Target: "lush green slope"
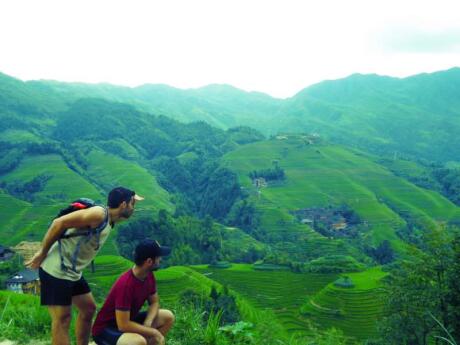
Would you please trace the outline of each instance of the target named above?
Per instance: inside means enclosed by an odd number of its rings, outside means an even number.
[[[165,209],[171,211],[173,210],[169,198],[169,194],[162,188],[158,184],[155,177],[144,168],[140,166],[135,162],[126,160],[109,153],[99,150],[93,150],[86,156],[89,163],[87,167],[87,173],[96,184],[104,187],[105,191],[120,185],[129,186],[140,195],[145,196],[145,200],[137,206],[139,211],[147,210],[151,211],[154,210]]]
[[[278,127],[279,129],[313,131],[319,132],[339,142],[373,149],[377,151],[392,152],[397,151],[434,160],[456,160],[460,142],[456,133],[460,132],[460,107],[458,99],[454,96],[460,91],[460,67],[449,70],[430,74],[424,74],[402,79],[383,77],[375,75],[353,75],[344,79],[333,81],[327,81],[308,87],[289,100],[283,107],[282,111],[285,115]]]
[[[225,165],[237,172],[241,183],[251,194],[261,218],[261,226],[274,235],[273,240],[280,241],[292,234],[299,234],[296,245],[302,247],[318,256],[333,252],[342,254],[346,251],[353,255],[353,250],[340,241],[329,240],[315,233],[306,225],[300,224],[290,212],[306,208],[345,204],[352,208],[367,225],[366,229],[362,234],[362,240],[369,244],[376,245],[385,239],[390,240],[394,248],[401,251],[404,246],[396,234],[397,229],[408,226],[407,221],[413,222],[421,228],[427,228],[439,222],[448,222],[460,219],[460,208],[438,194],[418,187],[397,176],[361,153],[353,152],[337,146],[314,144],[308,146],[300,136],[291,136],[286,140],[275,139],[247,145],[227,154],[224,158]],[[273,183],[259,189],[253,186],[249,174],[253,170],[270,168],[277,163],[285,172],[285,180]]]
[[[336,287],[332,282],[314,295],[307,298],[301,309],[301,313],[304,317],[313,319],[324,328],[333,327],[340,328],[348,335],[363,339],[370,338],[376,335],[376,322],[382,314],[383,304],[381,286],[380,280],[387,275],[378,268],[374,268],[364,272],[347,274],[355,286],[351,288]]]
[[[299,317],[299,309],[307,295],[312,295],[319,291],[330,282],[336,280],[336,275],[326,274],[298,274],[285,271],[254,271],[250,265],[234,265],[231,269],[214,269],[202,267],[196,267],[195,269],[207,275],[211,279],[215,280],[222,284],[227,285],[232,289],[238,292],[254,306],[261,309],[268,309],[274,311],[276,316],[287,331],[294,332],[296,331],[307,332],[308,328],[307,322]]]
[[[38,155],[24,157],[21,162],[15,169],[4,175],[0,176],[0,181],[8,185],[13,183],[24,184],[43,174],[49,178],[41,189],[29,195],[32,200],[24,201],[6,194],[2,194],[2,211],[5,215],[0,220],[0,225],[3,229],[0,233],[0,243],[12,245],[25,239],[30,240],[40,240],[45,232],[49,223],[57,212],[71,201],[81,197],[91,198],[103,204],[106,202],[106,196],[100,190],[108,190],[118,185],[125,185],[134,189],[140,194],[146,196],[146,202],[138,208],[139,213],[156,212],[161,208],[173,210],[168,193],[157,184],[155,177],[133,162],[125,161],[115,156],[100,151],[96,151],[88,156],[90,163],[87,168],[87,172],[92,177],[82,176],[70,168],[64,161],[62,157],[56,154]],[[113,249],[113,243],[109,247]]]
[[[331,274],[300,274],[283,271],[261,271],[253,270],[251,266],[234,264],[230,269],[213,269],[202,266],[193,267],[198,271],[238,292],[241,296],[247,299],[251,305],[262,310],[266,309],[274,311],[276,318],[290,334],[296,333],[309,334],[309,322],[317,323],[322,330],[333,327],[343,330],[346,335],[362,339],[376,335],[376,321],[381,314],[382,302],[378,299],[379,295],[380,279],[386,275],[380,269],[376,268],[363,272],[346,274],[355,282],[355,288],[345,289],[334,287],[331,283],[336,280],[337,275]],[[341,313],[336,313],[335,309],[340,309]]]
[[[213,128],[204,123],[182,124],[164,117],[158,117],[138,111],[131,106],[97,99],[83,99],[69,105],[66,110],[58,113],[39,111],[28,115],[20,113],[21,107],[14,107],[9,103],[4,105],[12,111],[0,111],[0,116],[12,116],[20,121],[8,123],[6,128],[0,127],[0,187],[3,201],[9,205],[1,206],[5,215],[0,221],[0,242],[10,246],[24,239],[39,241],[55,213],[69,202],[79,197],[90,197],[104,204],[108,190],[119,185],[128,186],[147,199],[138,205],[137,214],[157,214],[158,210],[165,209],[172,213],[175,209],[170,192],[175,194],[175,202],[183,202],[187,213],[189,208],[206,208],[208,200],[199,201],[200,193],[208,195],[207,187],[218,157],[242,142],[257,140],[259,134],[252,130],[238,129],[227,132]],[[16,100],[20,106],[24,99],[39,103],[39,96],[27,93]],[[112,237],[110,245],[104,248],[104,252],[116,253]],[[213,196],[216,200],[209,200],[217,204],[221,191],[213,187]],[[192,157],[181,166],[176,157],[187,157]],[[18,89],[23,85],[17,80],[8,80]],[[175,175],[176,167],[182,169],[181,174]],[[168,162],[175,164],[172,169],[167,167]],[[165,166],[163,175],[157,168]],[[184,182],[183,176],[190,180]],[[169,186],[168,192],[163,188]],[[199,179],[199,185],[194,182]]]
[[[178,301],[179,294],[189,288],[208,294],[213,282],[204,276],[189,268],[181,266],[175,266],[165,269],[161,269],[154,273],[157,281],[158,292],[164,306]],[[93,291],[99,304],[102,304],[108,292],[118,277],[133,266],[132,262],[120,256],[106,255],[100,255],[95,259],[94,272],[89,268],[85,271],[85,276],[91,286],[93,286]]]
[[[3,102],[9,113],[26,113],[35,114],[41,111],[62,110],[66,104],[85,97],[97,97],[131,104],[142,110],[168,116],[186,122],[201,120],[221,128],[247,124],[268,134],[280,132],[317,132],[335,141],[387,153],[397,151],[434,160],[458,160],[456,153],[460,147],[460,142],[457,134],[460,130],[460,105],[457,96],[460,90],[460,67],[449,70],[400,79],[374,75],[362,75],[356,74],[340,80],[327,81],[308,87],[289,99],[281,100],[259,93],[248,93],[226,85],[211,85],[197,90],[181,90],[163,85],[146,85],[136,88],[121,87],[104,84],[93,85],[83,84],[70,84],[44,81],[23,83],[3,75],[0,81],[0,94],[4,94]]]
[[[101,194],[96,188],[68,167],[59,155],[26,156],[16,169],[0,177],[0,181],[8,184],[16,182],[21,184],[28,182],[41,175],[48,175],[49,179],[42,190],[32,193],[33,202],[26,202],[10,196],[2,198],[2,210],[6,215],[0,219],[1,228],[0,237],[2,243],[13,245],[25,239],[30,240],[37,240],[41,239],[54,215],[69,202],[83,196],[89,197],[95,200],[103,201]]]

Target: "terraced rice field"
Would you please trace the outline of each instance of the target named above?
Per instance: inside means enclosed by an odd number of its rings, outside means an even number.
[[[382,293],[379,281],[387,274],[376,268],[364,272],[347,274],[352,280],[355,285],[355,288],[345,288],[337,287],[330,283],[319,292],[307,300],[302,308],[302,314],[314,318],[317,323],[324,327],[334,327],[342,329],[345,334],[358,338],[364,339],[375,335],[376,321],[381,314],[383,306]]]
[[[121,274],[133,266],[132,262],[129,261],[120,256],[108,255],[103,255],[101,256],[97,256],[94,261],[95,272],[93,273],[90,268],[87,268],[84,273],[84,277],[88,282],[98,303],[102,303],[113,284]]]
[[[36,177],[43,174],[52,176],[47,182],[43,191],[36,193],[34,204],[26,202],[5,194],[0,194],[0,207],[5,214],[1,214],[0,225],[2,230],[0,234],[0,243],[10,245],[16,244],[23,240],[41,240],[51,220],[61,208],[65,207],[68,202],[82,196],[88,197],[97,200],[102,200],[102,196],[97,189],[79,175],[70,169],[59,155],[49,155],[25,157],[16,169],[0,177],[0,181],[10,183],[17,181],[23,183],[31,181]],[[51,201],[55,199],[60,201]]]
[[[284,271],[256,271],[252,269],[250,265],[238,265],[234,264],[232,268],[228,269],[211,269],[200,266],[192,267],[201,273],[208,274],[209,278],[227,286],[238,293],[245,298],[255,307],[262,309],[269,309],[273,311],[280,322],[289,332],[308,332],[308,328],[307,319],[300,317],[299,310],[307,297],[316,293],[329,283],[335,280],[337,276],[333,274],[300,274]]]
[[[409,215],[427,227],[431,227],[439,221],[452,221],[460,219],[460,208],[439,194],[420,188],[393,174],[386,168],[376,163],[372,159],[358,152],[353,152],[344,148],[330,145],[306,145],[300,140],[270,140],[246,145],[225,155],[223,164],[237,173],[241,184],[251,193],[257,209],[262,216],[262,226],[268,233],[279,234],[282,239],[297,234],[311,244],[308,248],[321,248],[320,252],[332,254],[354,254],[346,244],[338,245],[332,241],[328,242],[312,234],[307,225],[297,224],[289,212],[304,208],[346,204],[350,207],[368,224],[369,229],[363,237],[372,245],[378,244],[383,240],[389,240],[392,244],[393,248],[401,253],[405,253],[405,244],[397,236],[395,230],[407,224],[401,214]],[[257,191],[249,177],[250,171],[272,168],[275,161],[285,172],[286,180],[269,185]]]
[[[208,294],[213,282],[204,276],[189,268],[180,266],[176,266],[165,269],[161,269],[154,273],[157,280],[157,286],[162,305],[167,305],[176,302],[181,292],[189,288]],[[132,267],[133,263],[120,256],[102,255],[95,258],[95,271],[93,274],[89,268],[85,271],[84,275],[91,287],[98,303],[102,303],[113,284],[120,275]]]
[[[339,276],[332,274],[299,274],[282,271],[277,272],[252,270],[249,265],[234,265],[229,269],[210,269],[203,266],[194,266],[193,268],[202,273],[209,274],[208,277],[224,285],[228,285],[232,289],[248,300],[254,307],[264,310],[268,309],[273,311],[280,322],[289,333],[309,334],[309,322],[314,322],[321,330],[333,327],[341,329],[348,336],[363,339],[375,335],[376,318],[380,315],[382,304],[379,298],[379,280],[386,274],[377,269],[372,269],[365,272],[348,274],[356,285],[353,289],[336,288],[332,284]],[[310,306],[307,313],[301,314],[300,310],[307,302]],[[336,316],[336,309],[342,310],[342,315]]]
[[[170,201],[168,192],[158,185],[156,178],[152,175],[144,168],[134,162],[122,159],[114,155],[98,150],[92,150],[87,157],[90,163],[88,167],[88,173],[98,184],[108,190],[114,187],[121,185],[136,191],[140,195],[144,196],[145,200],[136,206],[138,213],[149,212],[153,210],[166,209],[173,212],[174,209]]]
[[[145,169],[134,162],[122,159],[99,150],[93,150],[87,157],[90,163],[86,171],[91,177],[90,181],[68,167],[61,156],[54,154],[24,157],[19,165],[13,171],[0,176],[0,182],[11,183],[18,181],[22,183],[30,182],[38,176],[46,174],[50,177],[42,191],[35,193],[33,203],[24,201],[0,191],[0,244],[5,245],[14,245],[23,240],[34,241],[41,240],[50,222],[60,209],[64,207],[71,201],[81,197],[91,198],[100,203],[106,204],[106,196],[103,191],[119,185],[127,186],[145,197],[145,201],[136,206],[136,215],[145,214],[150,215],[162,208],[174,212],[174,207],[169,199],[169,194],[157,184],[156,178]],[[105,249],[104,254],[118,254],[113,242]]]
[[[199,291],[208,296],[210,289],[214,282],[201,274],[190,268],[181,266],[176,266],[157,271],[155,274],[158,284],[158,291],[163,305],[172,304],[177,301],[181,293],[187,289],[194,289],[195,291]]]

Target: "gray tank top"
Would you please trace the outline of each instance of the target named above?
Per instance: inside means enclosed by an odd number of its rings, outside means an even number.
[[[61,264],[61,256],[59,252],[59,246],[58,242],[54,243],[50,249],[47,256],[41,265],[42,269],[54,277],[73,281],[77,281],[81,278],[83,269],[89,265],[107,239],[112,229],[109,221],[104,229],[100,232],[99,239],[95,235],[84,238],[80,245],[78,256],[76,257],[75,270],[67,269],[62,269]],[[81,236],[77,236],[64,239],[61,240],[61,251],[63,260],[63,264],[67,267],[72,267],[72,257],[77,249],[78,242],[83,239]],[[73,228],[67,230],[65,234],[71,234],[80,231],[85,231],[82,229],[77,229]]]

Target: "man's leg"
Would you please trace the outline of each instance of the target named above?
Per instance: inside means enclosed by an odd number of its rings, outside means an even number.
[[[154,320],[152,324],[152,327],[158,330],[164,336],[165,336],[173,325],[175,320],[175,316],[174,315],[170,310],[164,309],[159,309],[158,314]]]
[[[123,334],[118,340],[116,344],[117,345],[146,345],[150,343],[144,338],[144,337],[139,334],[133,333],[123,333]]]
[[[78,310],[78,314],[75,331],[77,341],[77,345],[88,345],[91,331],[92,321],[94,315],[96,310],[96,306],[93,295],[90,291],[89,293],[84,294],[75,296],[72,297],[72,304],[76,306]]]
[[[69,329],[71,320],[71,306],[47,306],[52,320],[52,345],[70,345],[69,333]]]

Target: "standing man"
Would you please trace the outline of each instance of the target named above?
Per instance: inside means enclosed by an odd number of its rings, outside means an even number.
[[[110,191],[108,198],[108,208],[101,206],[96,206],[75,211],[55,219],[51,224],[42,242],[41,250],[36,253],[26,265],[33,270],[39,268],[39,274],[41,285],[41,305],[47,305],[52,321],[52,345],[70,345],[69,332],[72,304],[78,309],[78,314],[75,331],[78,345],[88,345],[92,319],[96,309],[94,298],[86,281],[82,276],[82,270],[90,264],[108,237],[115,224],[130,217],[134,213],[135,202],[143,199],[134,192],[123,187],[117,187]]]
[[[113,286],[102,308],[97,315],[92,331],[93,337],[97,344],[112,345],[164,345],[166,335],[174,323],[174,315],[171,311],[159,308],[159,298],[156,287],[156,281],[152,271],[158,269],[161,257],[169,254],[171,250],[167,247],[162,247],[157,241],[145,240],[136,246],[134,254],[135,266],[120,276]],[[148,312],[139,312],[146,300],[149,304]]]

